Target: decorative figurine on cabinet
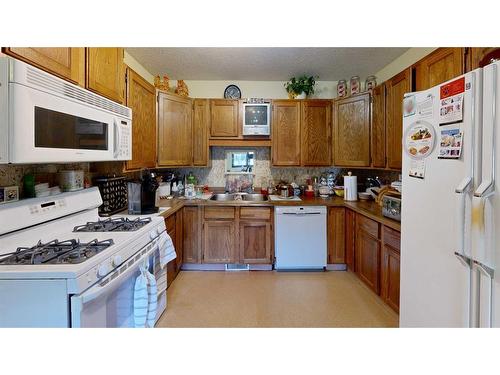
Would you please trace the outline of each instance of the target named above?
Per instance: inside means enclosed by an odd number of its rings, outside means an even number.
[[[154,86],[158,89],[160,90],[169,91],[170,87],[169,86],[169,77],[166,75],[163,76],[163,80],[162,81],[159,75],[157,75],[154,80]]]
[[[189,91],[187,86],[185,82],[182,80],[178,80],[177,82],[177,86],[175,90],[175,93],[181,96],[185,96],[186,98],[189,94]]]

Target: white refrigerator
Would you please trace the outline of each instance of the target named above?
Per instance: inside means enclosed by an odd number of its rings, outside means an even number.
[[[500,236],[495,236],[495,232],[500,232],[500,186],[498,182],[500,175],[500,63],[496,62],[424,91],[405,94],[403,106],[403,197],[401,228],[401,262],[400,327],[500,327],[500,276],[496,269],[500,261]]]

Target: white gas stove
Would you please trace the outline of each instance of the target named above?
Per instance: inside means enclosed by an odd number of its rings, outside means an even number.
[[[152,270],[152,260],[160,234],[165,230],[164,218],[160,216],[99,218],[97,208],[102,202],[98,189],[91,188],[81,191],[61,194],[53,197],[37,198],[0,206],[0,302],[0,327],[11,326],[131,326],[133,318],[133,287],[140,263],[148,262]]]

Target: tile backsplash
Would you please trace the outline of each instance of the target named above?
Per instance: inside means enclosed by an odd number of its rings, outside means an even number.
[[[332,172],[338,177],[342,184],[342,176],[348,173],[348,169],[333,167],[275,167],[271,166],[270,148],[266,147],[247,148],[239,147],[243,150],[246,149],[255,151],[254,170],[254,186],[259,187],[266,183],[266,186],[271,178],[275,184],[282,180],[290,182],[294,181],[300,184],[305,183],[306,179],[312,176],[319,176],[325,172]],[[234,147],[211,147],[211,159],[212,163],[211,167],[201,168],[187,168],[175,169],[182,175],[192,172],[196,176],[200,184],[206,184],[211,187],[225,187],[225,154],[227,150],[234,150]],[[396,171],[352,169],[353,174],[358,176],[358,181],[362,182],[369,176],[377,176],[383,180],[390,182],[398,179],[400,173]]]

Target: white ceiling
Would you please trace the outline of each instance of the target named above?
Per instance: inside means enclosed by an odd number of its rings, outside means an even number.
[[[375,73],[406,51],[409,48],[253,48],[142,48],[126,48],[127,52],[146,68],[153,75],[166,74],[172,79],[199,80],[244,80],[267,81],[286,81],[291,77],[304,74],[311,75],[318,75],[321,81],[335,81],[341,79],[348,79],[354,75],[359,75],[363,79],[367,76]]]

